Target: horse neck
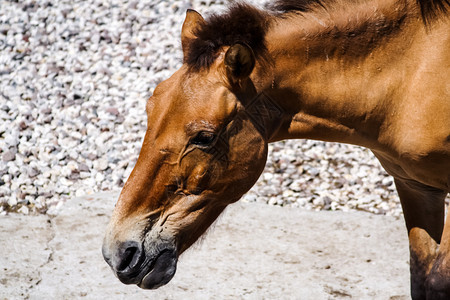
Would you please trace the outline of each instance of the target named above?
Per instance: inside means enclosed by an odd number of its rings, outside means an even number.
[[[269,52],[273,60],[273,67],[270,71],[258,72],[255,81],[269,98],[274,100],[284,111],[283,117],[273,121],[278,123],[277,130],[270,135],[270,141],[292,138],[306,138],[355,144],[375,149],[382,147],[380,137],[391,121],[389,117],[395,109],[396,101],[403,78],[401,67],[408,64],[406,60],[411,47],[411,38],[418,31],[424,30],[414,1],[368,0],[367,3],[356,2],[345,6],[296,15],[274,20],[273,25],[266,36]]]

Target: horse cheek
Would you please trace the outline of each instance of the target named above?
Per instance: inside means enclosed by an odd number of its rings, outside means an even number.
[[[267,158],[268,144],[260,134],[248,120],[247,123],[233,141],[230,149],[237,149],[232,153],[231,157],[233,172],[234,181],[238,184],[234,185],[237,193],[241,196],[249,190],[256,182],[262,172],[263,172]]]

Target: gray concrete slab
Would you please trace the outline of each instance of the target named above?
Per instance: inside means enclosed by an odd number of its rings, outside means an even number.
[[[0,299],[344,299],[352,297],[358,299],[409,299],[408,245],[403,220],[392,217],[371,215],[366,213],[310,212],[292,208],[283,208],[251,203],[236,203],[230,207],[202,240],[180,258],[177,274],[169,284],[155,291],[148,291],[120,283],[103,260],[101,254],[102,236],[117,197],[116,193],[104,193],[93,196],[70,200],[56,217],[8,215],[0,218],[1,267],[0,278]]]

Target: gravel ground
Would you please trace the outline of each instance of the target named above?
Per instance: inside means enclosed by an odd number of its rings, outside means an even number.
[[[14,210],[24,214],[39,212],[55,213],[65,200],[107,190],[120,190],[130,173],[137,159],[146,125],[145,104],[156,85],[180,67],[182,58],[180,39],[180,31],[186,9],[192,7],[205,14],[222,10],[226,1],[139,1],[115,0],[51,1],[45,0],[7,1],[0,1],[0,215]],[[392,180],[382,169],[370,151],[354,146],[303,140],[277,142],[271,145],[266,169],[253,189],[244,197],[244,201],[254,201],[283,206],[296,206],[314,210],[362,210],[380,214],[400,215],[401,211]]]

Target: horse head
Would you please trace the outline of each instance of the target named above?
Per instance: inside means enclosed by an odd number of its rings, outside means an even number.
[[[252,102],[258,95],[250,76],[255,67],[255,56],[251,48],[242,42],[220,48],[215,54],[215,59],[208,68],[196,69],[186,63],[168,79],[157,86],[146,106],[148,121],[146,133],[138,160],[119,197],[105,236],[102,250],[105,259],[120,280],[127,284],[136,284],[142,288],[153,289],[165,284],[174,276],[178,257],[206,231],[228,204],[235,202],[252,187],[263,170],[267,155],[268,138],[260,119],[256,119],[248,112]],[[182,44],[185,62],[195,38],[195,32],[205,21],[196,11],[188,11],[182,30]]]

